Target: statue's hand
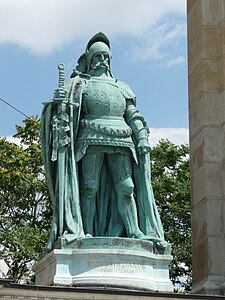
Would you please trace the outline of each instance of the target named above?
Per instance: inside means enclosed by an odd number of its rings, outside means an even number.
[[[61,99],[65,98],[66,94],[66,90],[62,87],[58,87],[60,88],[55,89],[54,96],[54,98],[58,98],[56,99],[61,98]]]
[[[141,139],[138,144],[138,148],[137,146],[139,154],[145,154],[149,153],[150,147],[149,143],[147,139]]]

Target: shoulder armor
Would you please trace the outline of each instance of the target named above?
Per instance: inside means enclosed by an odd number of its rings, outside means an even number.
[[[117,82],[116,80],[116,83],[118,87],[126,99],[135,99],[136,97],[134,93],[131,89],[127,84],[123,82],[118,80]]]

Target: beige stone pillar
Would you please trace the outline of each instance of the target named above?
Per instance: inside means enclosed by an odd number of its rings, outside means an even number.
[[[225,0],[187,0],[188,16],[188,69],[189,91],[189,120],[190,124],[191,176],[192,221],[193,243],[193,292],[198,293],[218,294],[223,293],[222,285],[225,281],[225,195]]]

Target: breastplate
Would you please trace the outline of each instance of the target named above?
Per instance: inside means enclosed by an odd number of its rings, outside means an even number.
[[[86,150],[89,145],[96,145],[128,147],[133,151],[134,147],[131,136],[132,134],[132,130],[124,120],[124,115],[126,108],[126,99],[116,86],[108,82],[101,80],[90,80],[85,87],[83,94],[82,101],[81,117],[76,142],[76,161],[80,160],[84,155]]]
[[[86,86],[84,91],[83,98],[82,111],[84,118],[99,118],[107,116],[111,116],[122,117],[125,111],[126,105],[126,101],[124,97],[120,91],[117,87],[111,84],[106,81],[101,80],[90,80]]]

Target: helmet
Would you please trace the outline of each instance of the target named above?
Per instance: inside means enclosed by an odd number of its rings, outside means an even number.
[[[86,54],[87,71],[90,70],[91,62],[92,57],[98,52],[104,52],[108,53],[110,59],[112,58],[112,54],[110,48],[110,43],[107,37],[103,33],[99,32],[91,38],[87,45],[85,54]]]
[[[112,55],[110,50],[106,44],[102,42],[97,42],[93,44],[92,45],[86,53],[86,57],[87,61],[88,70],[90,69],[91,61],[91,60],[94,55],[95,54],[99,52],[104,52],[108,53],[110,60],[112,56]]]

